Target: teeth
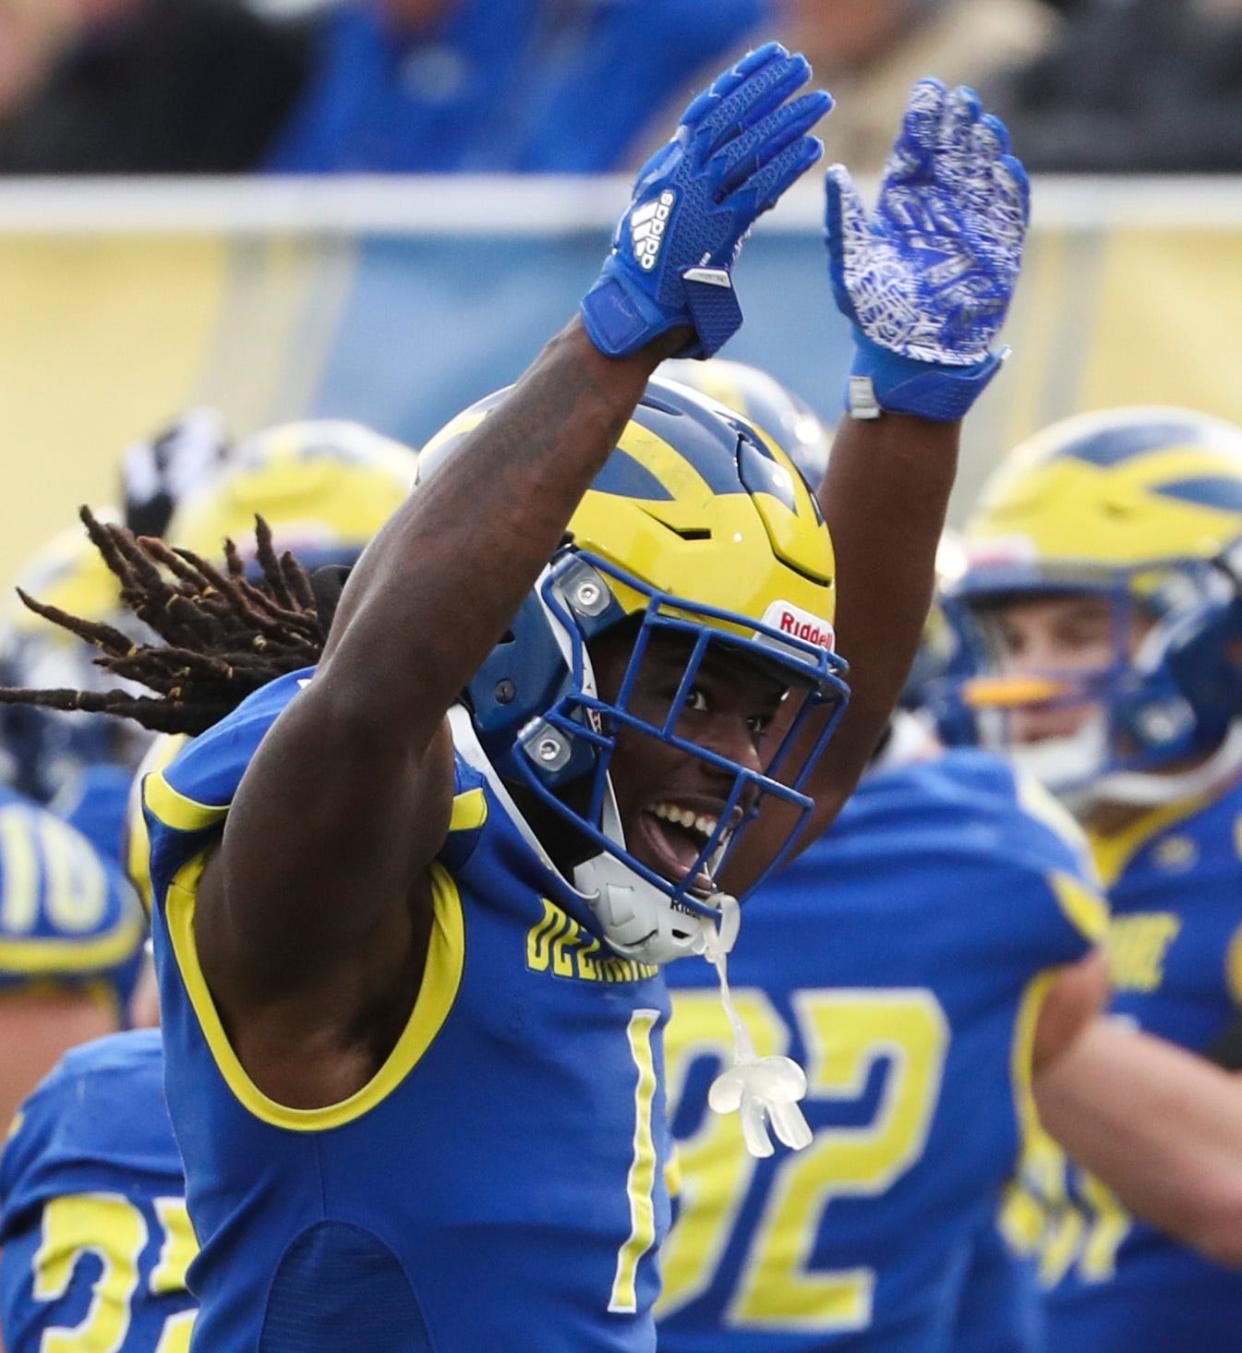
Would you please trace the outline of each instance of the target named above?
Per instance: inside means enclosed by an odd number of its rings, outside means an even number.
[[[719,819],[706,815],[696,815],[692,810],[673,804],[661,802],[653,806],[650,811],[659,818],[669,821],[686,829],[694,831],[706,838],[710,837],[717,829]]]

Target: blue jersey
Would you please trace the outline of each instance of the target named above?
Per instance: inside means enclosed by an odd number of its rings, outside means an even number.
[[[787,1052],[805,1066],[810,1086],[804,1109],[816,1138],[806,1150],[754,1163],[742,1151],[739,1125],[705,1110],[703,1087],[728,1055],[728,1036],[706,965],[675,964],[669,971],[675,1010],[667,1041],[669,1092],[685,1195],[662,1263],[666,1286],[659,1308],[662,1353],[801,1353],[832,1348],[928,1353],[950,1347],[956,1304],[977,1231],[993,1217],[1002,1185],[1015,1168],[1038,1000],[1053,967],[1082,958],[1104,926],[1103,903],[1087,883],[1082,843],[1058,809],[996,758],[964,750],[906,768],[869,774],[832,829],[748,904],[729,970],[735,994],[762,1055]],[[1023,808],[1038,795],[1039,817]]]
[[[1108,944],[1114,991],[1110,1013],[1192,1051],[1204,1052],[1238,1013],[1242,989],[1242,784],[1210,801],[1199,800],[1150,813],[1121,835],[1096,842],[1096,855],[1110,895],[1112,915]],[[1242,1327],[1242,1275],[1214,1264],[1131,1217],[1104,1184],[1072,1166],[1045,1138],[1031,1150],[1027,1173],[1048,1211],[1039,1241],[1041,1279],[1048,1288],[1049,1343],[1061,1353],[1115,1348],[1144,1353],[1192,1346],[1202,1351],[1236,1349]]]
[[[144,784],[155,905],[153,923],[163,1011],[169,1109],[186,1165],[190,1211],[203,1247],[189,1278],[200,1305],[195,1353],[477,1353],[488,1348],[553,1353],[635,1353],[654,1349],[655,1254],[669,1217],[661,1163],[665,1136],[661,1065],[666,995],[659,969],[615,957],[601,942],[584,901],[548,864],[483,760],[466,718],[454,718],[456,785],[450,832],[432,872],[435,921],[420,992],[403,1034],[374,1079],[342,1104],[300,1111],[275,1104],[250,1081],[228,1043],[198,965],[192,934],[196,885],[244,771],[266,730],[308,679],[302,672],[267,685]]]
[[[146,925],[136,894],[113,859],[100,855],[81,834],[57,815],[0,786],[0,993],[49,986],[91,990],[124,1008],[138,974]]]
[[[989,1218],[976,1237],[967,1276],[959,1300],[952,1343],[953,1353],[1044,1353],[1047,1343],[1045,1303],[1037,1279],[1037,1259],[1030,1253],[1018,1253],[1002,1230],[999,1218]]]
[[[182,1170],[163,1098],[160,1034],[146,1030],[115,1035],[75,1048],[27,1100],[13,1126],[0,1166],[0,1315],[6,1353],[187,1353],[194,1313],[184,1277],[196,1247],[185,1204]]]

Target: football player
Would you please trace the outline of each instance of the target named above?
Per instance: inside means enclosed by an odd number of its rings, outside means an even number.
[[[674,1353],[790,1353],[839,1347],[927,1352],[952,1348],[957,1308],[976,1233],[995,1213],[1002,1188],[1016,1169],[1032,1069],[1059,1057],[1078,1031],[1073,1024],[1040,1025],[1042,1002],[1064,966],[1086,960],[1103,931],[1106,916],[1064,813],[994,756],[962,749],[869,771],[831,831],[759,891],[729,969],[733,994],[763,1054],[789,1054],[806,1066],[810,1087],[804,1108],[814,1136],[806,1153],[752,1162],[741,1151],[737,1126],[703,1112],[703,1081],[728,1063],[728,1028],[694,964],[670,968],[674,1012],[666,1040],[670,1108],[683,1188],[680,1212],[664,1253],[659,1346]]]
[[[674,140],[645,166],[597,285],[515,387],[458,417],[422,454],[419,487],[368,549],[339,598],[327,635],[305,576],[267,553],[263,573],[287,587],[275,606],[258,607],[237,567],[224,573],[96,524],[96,536],[141,593],[145,618],[177,647],[107,657],[113,669],[139,670],[158,698],[103,705],[197,737],[168,769],[145,780],[170,1111],[187,1166],[188,1203],[203,1247],[191,1275],[201,1306],[194,1346],[214,1350],[615,1350],[654,1348],[655,1253],[664,1227],[661,962],[706,949],[721,966],[738,918],[735,897],[838,811],[880,735],[919,637],[961,417],[1000,363],[989,349],[1015,284],[1026,221],[1026,178],[972,97],[924,82],[911,100],[896,171],[870,221],[842,168],[829,173],[830,258],[836,295],[858,330],[848,420],[822,494],[852,586],[837,615],[855,654],[853,702],[827,762],[818,757],[843,708],[843,665],[830,649],[835,567],[820,510],[794,468],[745,423],[673,384],[647,383],[663,357],[712,354],[741,323],[730,272],[743,234],[821,154],[807,130],[827,110],[827,95],[795,96],[810,70],[773,43],[749,55],[691,104]],[[768,1114],[779,1133],[798,1141],[796,1067],[753,1057],[743,1041],[727,1087],[750,1124]],[[145,569],[155,558],[177,571],[176,587]],[[888,530],[901,549],[874,551],[875,532]]]
[[[136,729],[112,728],[74,715],[10,706],[0,719],[6,780],[21,793],[52,806],[109,858],[116,858],[130,779],[145,742]],[[120,481],[124,509],[116,514],[135,534],[163,535],[176,503],[220,472],[231,445],[219,413],[196,408],[150,438],[133,443],[122,455]],[[80,531],[62,532],[38,551],[17,580],[22,589],[76,615],[103,623],[123,623],[121,602],[115,580]],[[0,629],[0,679],[8,685],[101,688],[90,648],[74,636],[48,628],[20,606],[12,604]]]
[[[100,855],[81,834],[55,814],[0,785],[0,1121],[10,1122],[19,1104],[70,1046],[118,1030],[137,976],[146,929],[137,897],[116,864]]]
[[[122,460],[125,524],[137,535],[162,536],[171,529],[180,545],[212,554],[224,538],[251,543],[255,513],[261,511],[273,533],[277,552],[294,548],[312,569],[321,564],[350,565],[409,490],[417,465],[412,451],[354,422],[324,420],[278,425],[231,447],[215,414],[194,410],[161,435],[130,447]],[[132,775],[148,741],[132,726],[91,719],[79,713],[9,706],[0,722],[17,789],[50,804],[112,859],[118,856]],[[135,639],[147,632],[123,618],[118,584],[81,529],[60,533],[25,570],[17,586],[47,604],[96,623],[125,626]],[[15,602],[0,650],[0,668],[5,684],[29,688],[56,687],[103,691],[108,677],[92,661],[93,649],[78,636],[56,630]]]
[[[1026,1170],[1052,1213],[1027,1236],[1040,1242],[1051,1346],[1067,1349],[1233,1348],[1242,1307],[1242,1279],[1213,1260],[1242,1264],[1242,1183],[1238,1169],[1242,1084],[1206,1059],[1236,1018],[1242,938],[1236,906],[1242,871],[1236,826],[1242,805],[1242,604],[1239,600],[1238,541],[1242,533],[1242,429],[1180,409],[1134,408],[1080,416],[1055,425],[1012,454],[985,490],[968,532],[969,564],[956,592],[962,630],[981,674],[954,689],[951,699],[975,716],[982,738],[1037,774],[1071,805],[1087,827],[1113,913],[1107,945],[1114,990],[1111,1022],[1100,1023],[1035,1087],[1043,1123],[1094,1176],[1082,1172],[1037,1138]],[[1019,1203],[1010,1218],[1020,1232],[1033,1214]]]
[[[5,708],[0,727],[6,765],[5,780],[20,793],[50,807],[85,835],[101,855],[116,862],[127,789],[146,740],[138,728],[112,727],[79,714],[15,706]],[[116,580],[80,530],[60,532],[27,563],[16,583],[21,592],[38,597],[47,605],[99,624],[122,624],[123,608]],[[10,594],[0,635],[0,671],[6,684],[30,688],[51,687],[104,690],[108,677],[92,661],[92,649],[75,635],[52,628]],[[99,515],[110,520],[118,515],[110,508]],[[130,627],[136,635],[142,628],[130,621]]]
[[[116,1353],[188,1353],[194,1307],[186,1289],[186,1271],[197,1247],[186,1209],[184,1177],[163,1100],[163,1061],[158,1030],[142,1029],[116,1034],[73,1049],[21,1107],[0,1160],[0,1328],[6,1353],[49,1353],[108,1349]]]
[[[730,1062],[730,1027],[699,965],[677,964],[668,969],[673,1014],[666,1040],[669,1106],[682,1184],[677,1218],[662,1257],[660,1347],[674,1353],[859,1348],[932,1350],[950,1347],[974,1240],[1016,1167],[1034,1054],[1046,1065],[1074,1039],[1082,1020],[1038,1027],[1044,999],[1063,966],[1084,960],[1103,933],[1106,912],[1090,881],[1082,832],[1046,792],[993,756],[973,751],[940,752],[907,715],[898,715],[892,737],[829,833],[761,889],[730,967],[733,997],[765,1055],[791,1053],[808,1068],[807,1116],[815,1136],[806,1154],[751,1161],[742,1148],[739,1124],[705,1112],[704,1081]],[[740,364],[709,361],[687,377],[762,422],[806,475],[822,478],[825,458],[800,403],[769,376]]]

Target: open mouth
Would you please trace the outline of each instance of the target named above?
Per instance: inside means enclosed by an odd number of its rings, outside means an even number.
[[[648,864],[669,881],[678,884],[689,879],[693,891],[707,896],[719,890],[709,871],[717,863],[741,815],[735,809],[734,820],[721,836],[709,860],[692,875],[704,847],[717,831],[720,818],[708,812],[699,811],[687,805],[670,802],[658,802],[644,809],[640,815],[641,833]]]

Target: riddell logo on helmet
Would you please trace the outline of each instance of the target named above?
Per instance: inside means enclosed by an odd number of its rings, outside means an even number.
[[[835,644],[835,632],[830,622],[788,602],[777,601],[770,604],[763,617],[763,623],[785,635],[816,645],[833,652]]]

